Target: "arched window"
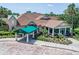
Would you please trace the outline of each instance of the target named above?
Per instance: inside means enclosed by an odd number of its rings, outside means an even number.
[[[31,22],[27,25],[32,26],[36,26],[35,22],[33,21],[29,21]]]

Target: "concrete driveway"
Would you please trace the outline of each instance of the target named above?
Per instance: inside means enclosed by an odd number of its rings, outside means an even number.
[[[13,41],[0,41],[0,55],[79,55],[79,52],[67,50],[63,49],[55,48],[51,47],[53,48],[50,47],[48,47],[37,45],[35,45],[24,43]]]

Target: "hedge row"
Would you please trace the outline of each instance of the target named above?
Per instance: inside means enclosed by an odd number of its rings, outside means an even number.
[[[0,38],[5,38],[14,37],[15,35],[15,33],[13,32],[4,31],[0,31]]]

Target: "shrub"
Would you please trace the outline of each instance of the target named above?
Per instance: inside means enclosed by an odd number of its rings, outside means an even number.
[[[79,40],[79,28],[75,28],[77,29],[74,29],[75,34],[74,37],[75,39]]]
[[[44,36],[48,36],[48,30],[44,27],[45,28],[40,28],[41,31]]]
[[[16,36],[14,34],[16,33],[12,32],[4,31],[0,31],[0,37],[3,38],[8,38]]]
[[[79,34],[79,28],[76,28],[75,30],[74,28],[74,32],[77,34]]]
[[[75,34],[74,38],[78,40],[79,40],[79,34]]]
[[[40,40],[44,41],[45,39],[45,37],[41,35],[36,38],[39,40]]]
[[[67,45],[72,43],[70,40],[66,39],[65,38],[63,35],[59,35],[52,37],[48,36],[50,37],[46,37],[42,35],[41,35],[36,38],[39,40],[50,42],[58,43],[62,44],[66,44]]]

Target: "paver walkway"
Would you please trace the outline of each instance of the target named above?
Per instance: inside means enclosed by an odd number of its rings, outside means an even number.
[[[28,42],[34,44],[34,46],[38,46],[38,47],[43,46],[42,48],[39,49],[40,52],[41,52],[40,49],[42,49],[44,47],[52,48],[52,49],[55,48],[55,49],[60,49],[59,52],[56,51],[58,54],[64,54],[65,51],[65,49],[66,51],[72,51],[73,53],[70,53],[70,54],[79,54],[79,41],[75,40],[71,38],[67,38],[70,40],[74,43],[70,44],[70,45],[63,45],[64,44],[50,43],[51,42],[39,41],[39,40],[30,40],[30,42]],[[12,44],[12,47],[14,47],[12,50],[15,50],[14,52],[16,53],[13,53],[13,54],[17,54],[16,50],[20,47],[19,45],[21,44],[21,42],[14,43],[16,42],[14,38],[8,38],[3,40],[3,39],[0,39],[0,52],[1,54],[5,54],[6,53],[6,54],[10,51],[7,49],[12,48],[10,47],[10,44]],[[55,54],[55,52],[51,52],[52,50],[51,51],[49,50],[50,52],[46,52],[46,53],[53,54],[54,53]],[[45,51],[44,52],[42,51],[43,53],[41,53],[41,54],[45,54]],[[18,46],[19,46],[17,49],[14,48]],[[27,52],[25,54],[29,54],[29,50],[28,53]],[[21,53],[23,50],[20,52],[22,55],[23,53]],[[27,43],[25,42],[24,43],[26,43],[26,46],[27,46]],[[30,44],[28,44],[28,46],[30,46]],[[22,46],[24,45],[25,46],[23,43]],[[27,51],[27,48],[25,49]],[[31,48],[28,48],[28,49],[31,49]],[[8,44],[8,46],[6,46]],[[19,44],[16,44],[19,43]],[[61,53],[60,50],[61,50]],[[2,50],[4,50],[2,51]],[[20,51],[20,50],[18,52]],[[6,52],[6,51],[8,51]],[[62,51],[64,51],[62,52]],[[20,38],[19,38],[20,39]],[[22,47],[23,48],[23,47]],[[21,49],[21,48],[20,49]],[[55,50],[54,50],[55,51]],[[60,52],[60,53],[59,53]],[[68,53],[68,52],[67,52]],[[76,53],[75,53],[76,52]],[[37,54],[37,53],[36,53]],[[40,54],[40,53],[39,54]]]
[[[69,50],[57,48],[52,47],[51,49],[51,47],[47,47],[38,45],[35,45],[24,43],[13,41],[4,41],[2,42],[1,40],[0,45],[0,55],[79,55],[79,52]]]
[[[78,51],[79,53],[79,41],[76,40],[72,38],[69,38],[67,39],[72,41],[72,44],[67,45],[59,44],[50,42],[40,41],[38,40],[34,41],[36,40],[31,40],[31,43],[38,45],[46,46],[59,48],[67,49],[75,51]]]

